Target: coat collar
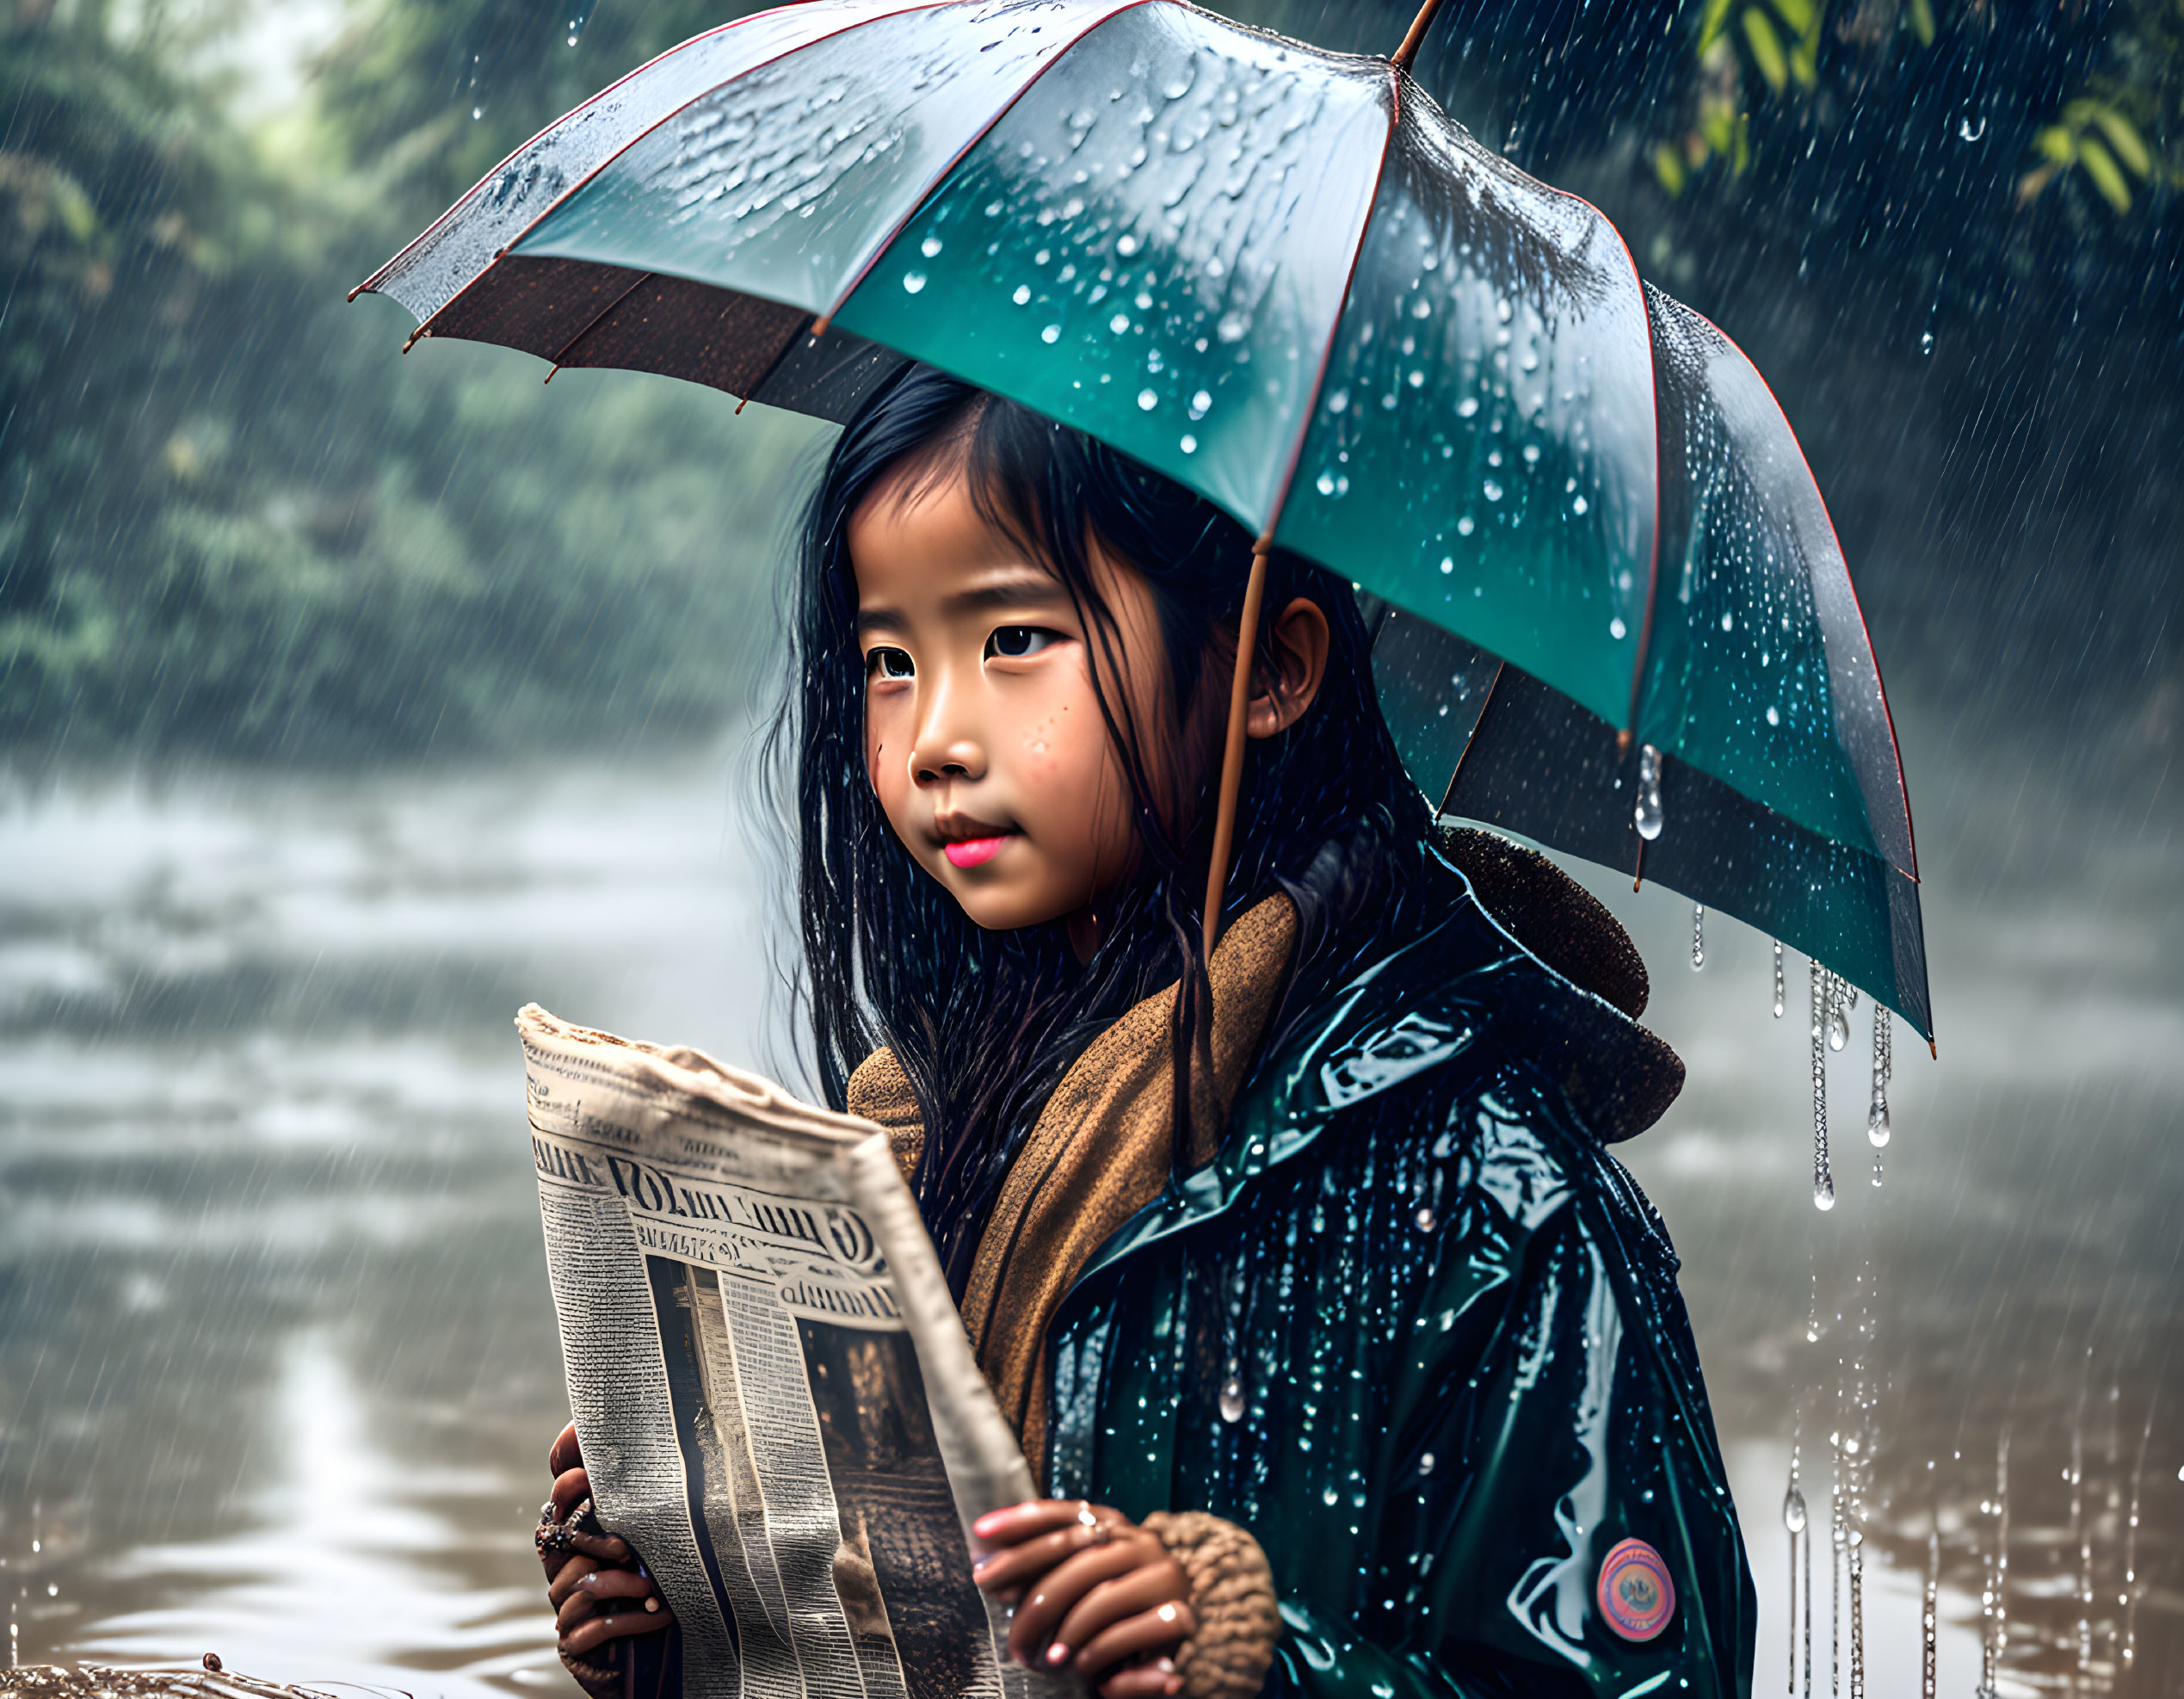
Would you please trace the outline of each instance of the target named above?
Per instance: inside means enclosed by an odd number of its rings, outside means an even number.
[[[1424,899],[1405,936],[1282,1023],[1282,1031],[1237,1100],[1217,1158],[1173,1183],[1101,1245],[1079,1276],[1079,1284],[1142,1248],[1226,1210],[1251,1179],[1305,1152],[1342,1115],[1486,1046],[1530,1064],[1567,1093],[1584,1125],[1605,1144],[1635,1136],[1657,1120],[1681,1089],[1683,1066],[1668,1046],[1612,1004],[1551,969],[1485,911],[1464,873],[1428,844],[1418,870]]]

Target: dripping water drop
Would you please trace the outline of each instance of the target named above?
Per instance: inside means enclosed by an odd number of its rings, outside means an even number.
[[[1218,1391],[1218,1410],[1223,1422],[1232,1424],[1239,1421],[1245,1411],[1245,1387],[1240,1375],[1240,1362],[1232,1357],[1228,1366],[1228,1373]]]
[[[1660,789],[1660,751],[1650,744],[1641,746],[1638,794],[1633,811],[1633,825],[1640,838],[1650,843],[1658,838],[1664,825]]]

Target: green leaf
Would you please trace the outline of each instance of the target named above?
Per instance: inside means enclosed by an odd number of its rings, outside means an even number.
[[[2128,119],[2111,107],[2102,104],[2095,106],[2091,117],[2107,136],[2109,145],[2125,165],[2142,178],[2150,176],[2153,163],[2148,146]]]
[[[1817,64],[1820,44],[1819,31],[1816,28],[1802,38],[1791,53],[1790,63],[1792,73],[1800,86],[1809,90],[1817,83]]]
[[[1913,28],[1922,45],[1932,46],[1936,35],[1936,21],[1930,0],[1910,0],[1909,9]]]
[[[46,184],[50,204],[65,227],[79,245],[88,244],[98,227],[97,213],[90,200],[78,183],[65,171],[55,170],[47,174]]]
[[[1754,6],[1743,11],[1741,21],[1755,60],[1773,93],[1782,94],[1789,79],[1786,57],[1773,25],[1763,12]]]
[[[1818,20],[1816,0],[1773,0],[1775,10],[1791,29],[1801,38],[1815,34]]]
[[[1725,29],[1732,0],[1708,0],[1702,18],[1697,51],[1702,57]]]
[[[1731,168],[1733,176],[1741,176],[1748,169],[1750,160],[1749,114],[1739,114],[1736,125]]]
[[[1657,178],[1666,191],[1672,196],[1680,195],[1686,180],[1686,169],[1679,149],[1674,143],[1663,142],[1657,146],[1653,155],[1653,165]]]
[[[2035,133],[2034,145],[2044,156],[2058,165],[2067,166],[2076,162],[2077,155],[2076,143],[2070,130],[2062,124],[2047,126]]]
[[[1735,115],[1724,107],[1714,107],[1706,111],[1701,117],[1700,133],[1712,151],[1725,153],[1730,151],[1734,142]]]
[[[2079,159],[2097,188],[2119,213],[2128,212],[2132,199],[2127,182],[2108,151],[2096,138],[2084,137],[2079,142]]]

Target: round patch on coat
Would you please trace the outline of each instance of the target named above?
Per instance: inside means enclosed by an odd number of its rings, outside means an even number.
[[[1656,1637],[1666,1628],[1675,1610],[1675,1590],[1663,1559],[1650,1544],[1632,1537],[1616,1545],[1607,1555],[1601,1568],[1596,1592],[1598,1606],[1612,1630],[1628,1641],[1647,1641]]]

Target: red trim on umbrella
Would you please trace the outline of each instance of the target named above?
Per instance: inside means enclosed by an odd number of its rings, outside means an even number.
[[[937,10],[951,5],[976,3],[976,0],[908,0],[891,9],[844,20],[840,27],[803,40],[713,84],[639,130],[560,195],[494,254],[494,259],[471,278],[430,317],[435,318],[455,300],[460,299],[543,221],[641,140],[728,83],[743,78],[804,50],[873,23],[921,11]],[[473,197],[503,170],[526,150],[630,78],[625,77],[548,126],[503,161],[398,255],[350,295],[350,300],[379,281]],[[702,40],[759,19],[796,9],[793,4],[776,8],[709,31],[659,56],[641,71]]]
[[[1647,334],[1647,374],[1655,423],[1654,486],[1655,502],[1645,603],[1634,658],[1628,722],[1623,732],[1626,738],[1635,734],[1657,606],[1663,524],[1659,400],[1654,361],[1653,318],[1642,278],[1638,280],[1638,296]],[[1632,260],[1634,278],[1638,275],[1633,256]],[[1623,244],[1626,256],[1630,256],[1627,244]]]
[[[1866,620],[1853,582],[1851,599],[1869,663],[1872,665],[1874,684],[1889,732],[1899,797],[1903,806],[1911,868],[1898,870],[1915,883],[1922,883],[1918,874],[1915,833],[1896,730]],[[1786,436],[1812,490],[1845,572],[1846,581],[1850,582],[1848,558],[1803,448],[1768,381],[1739,345],[1702,314],[1687,306],[1685,310],[1708,326],[1744,363],[1775,408]]]
[[[1402,83],[1405,72],[1390,64],[1391,106],[1386,135],[1364,217],[1351,239],[1350,257],[1341,300],[1334,313],[1301,416],[1295,439],[1262,530],[1262,541],[1271,547],[1307,440],[1342,324],[1346,318],[1354,283],[1355,273],[1385,181],[1385,166],[1400,122]]]
[[[347,300],[353,302],[357,294],[373,290],[402,261],[453,218],[511,162],[578,114],[658,64],[713,37],[793,9],[799,0],[788,0],[788,3],[736,19],[671,46],[595,93],[530,137],[505,157],[410,243],[349,293]]]

